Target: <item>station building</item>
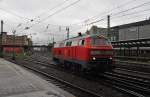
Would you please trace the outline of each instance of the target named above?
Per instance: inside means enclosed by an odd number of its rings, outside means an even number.
[[[111,41],[123,41],[132,40],[145,39],[150,38],[150,20],[143,20],[145,21],[141,21],[127,24],[115,26],[113,27],[111,27],[109,35],[111,36],[109,37]],[[98,28],[97,26],[93,26],[89,31],[91,32],[89,33],[93,33],[95,32],[101,35],[107,36],[107,28]]]

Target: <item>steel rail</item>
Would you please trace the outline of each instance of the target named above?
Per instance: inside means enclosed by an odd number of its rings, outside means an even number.
[[[136,97],[145,97],[145,96],[139,93],[132,91],[131,90],[122,88],[116,85],[117,86],[113,85],[113,88],[115,88],[129,94]],[[38,62],[36,62],[36,60],[31,61],[34,62],[38,64],[39,64],[50,67],[48,64],[44,64],[42,60],[42,62],[38,60]]]
[[[87,93],[93,96],[94,97],[105,97],[101,95],[91,91],[78,86],[70,83],[71,82],[68,82],[59,78],[54,77],[54,76],[47,73],[43,71],[37,69],[33,67],[31,67],[28,65],[20,65],[30,70],[34,71],[47,77],[55,80],[61,83],[66,84],[66,85],[81,91],[85,93]],[[43,64],[42,63],[42,65],[43,65]]]

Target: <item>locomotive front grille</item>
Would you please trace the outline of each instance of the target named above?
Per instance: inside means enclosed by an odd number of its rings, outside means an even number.
[[[94,50],[89,53],[92,55],[113,55],[113,51],[109,50],[111,51],[107,50],[109,51],[105,50],[107,51]]]
[[[91,60],[89,63],[89,67],[93,69],[99,70],[103,70],[101,71],[105,70],[103,71],[108,70],[111,68],[112,61],[112,58],[96,58],[95,60]]]
[[[90,62],[90,63],[97,64],[110,64],[112,62],[112,58],[99,58],[93,57],[91,61]]]

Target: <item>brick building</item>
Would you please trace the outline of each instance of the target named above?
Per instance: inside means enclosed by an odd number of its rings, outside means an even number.
[[[17,45],[21,46],[26,45],[32,45],[32,43],[31,39],[26,36],[28,35],[19,36],[15,36],[15,39],[15,43],[13,39],[14,37],[13,35],[7,35],[7,32],[2,32],[2,45]]]

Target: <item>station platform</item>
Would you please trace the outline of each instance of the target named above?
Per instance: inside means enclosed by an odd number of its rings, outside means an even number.
[[[76,97],[71,94],[63,90],[51,83],[30,72],[19,66],[15,64],[5,60],[1,58],[0,59],[0,97]]]

